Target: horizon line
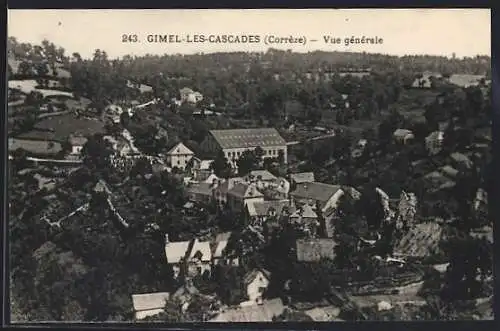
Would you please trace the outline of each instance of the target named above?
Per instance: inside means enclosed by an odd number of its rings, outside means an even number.
[[[480,57],[485,57],[491,60],[491,55],[478,53],[474,55],[453,57],[453,52],[450,54],[413,53],[408,53],[402,54],[364,51],[350,50],[331,50],[331,51],[322,49],[310,50],[306,50],[302,51],[275,47],[268,47],[267,49],[259,50],[211,50],[203,52],[198,51],[172,52],[166,52],[162,53],[158,52],[154,52],[141,54],[128,53],[117,57],[116,56],[110,57],[108,56],[110,60],[122,60],[128,56],[134,58],[148,57],[177,56],[203,55],[222,54],[240,53],[249,54],[264,54],[272,50],[283,52],[288,52],[298,54],[327,53],[362,54],[376,55],[401,58],[406,57],[436,57],[445,58],[449,60],[461,60],[472,59]],[[83,60],[92,60],[92,57],[82,56],[79,51],[70,50],[63,46],[64,45],[57,44],[48,39],[44,39],[38,43],[21,41],[18,37],[9,35],[6,38],[15,38],[18,43],[25,43],[33,45],[40,45],[43,40],[46,40],[54,44],[55,46],[64,48],[67,57],[72,57],[72,53],[78,53]],[[109,53],[106,49],[95,47],[92,51],[100,50]]]

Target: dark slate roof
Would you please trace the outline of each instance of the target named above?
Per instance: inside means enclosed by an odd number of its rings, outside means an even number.
[[[251,171],[247,176],[247,178],[260,179],[264,181],[272,181],[277,180],[277,177],[275,176],[267,170],[253,170],[255,171]]]
[[[243,183],[237,183],[228,191],[228,195],[231,195],[240,198],[244,198],[248,196],[257,197],[263,197],[263,194],[257,190],[255,186]]]
[[[323,183],[315,182],[311,182],[309,183],[305,183],[298,185],[294,191],[289,194],[294,197],[300,199],[309,199],[314,201],[327,202],[337,191],[341,189],[341,186],[337,185],[332,185]]]
[[[290,174],[290,178],[297,184],[307,182],[313,182],[315,181],[315,177],[313,172],[305,172],[301,173],[296,173]]]
[[[187,192],[193,194],[212,195],[212,184],[210,183],[206,183],[202,182],[200,183],[196,183],[191,185],[187,188]]]
[[[271,278],[271,273],[268,271],[264,269],[254,269],[250,271],[243,277],[243,282],[246,286],[247,285],[250,283],[258,276],[259,272],[263,272],[262,273],[269,281]]]
[[[335,241],[331,239],[310,239],[306,240],[296,240],[296,248],[297,260],[303,262],[317,262],[322,258],[326,258],[333,259],[335,255],[334,253],[334,249],[336,245]]]
[[[211,130],[210,133],[223,149],[234,148],[252,148],[270,146],[282,146],[286,145],[286,141],[283,139],[275,128],[259,128],[255,129],[239,129],[217,130]]]
[[[290,204],[290,200],[271,200],[273,201],[269,201],[257,202],[253,204],[254,210],[255,215],[249,215],[252,216],[267,216],[271,207],[275,211],[277,215],[281,215],[282,212],[285,207],[288,207],[288,211],[290,214],[293,213],[294,209]]]

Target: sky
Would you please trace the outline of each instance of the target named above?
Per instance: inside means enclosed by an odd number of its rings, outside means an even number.
[[[271,48],[304,52],[319,50],[330,51],[348,51],[399,55],[422,54],[450,56],[454,53],[459,57],[491,54],[491,11],[487,9],[277,9],[200,10],[8,10],[8,37],[15,37],[21,42],[40,43],[44,38],[64,48],[67,54],[78,52],[84,58],[90,57],[96,49],[105,50],[110,58],[121,57],[125,55],[166,54],[181,54],[239,51],[264,51]],[[259,42],[226,44],[205,42],[201,43],[187,42],[194,39],[194,35],[228,35],[259,35]],[[148,35],[178,35],[179,43],[148,42]],[[266,44],[271,36],[275,39],[292,36],[296,41],[301,37],[306,42],[291,44]],[[345,45],[345,39],[357,38],[360,42],[363,36],[367,38],[378,39],[378,44],[365,44]],[[136,35],[138,42],[122,42],[123,35]],[[325,37],[342,40],[340,44],[326,43]],[[132,40],[136,37],[125,38]]]

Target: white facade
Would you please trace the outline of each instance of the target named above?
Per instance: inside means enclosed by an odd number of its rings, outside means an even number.
[[[179,143],[173,148],[168,152],[166,154],[166,162],[172,167],[177,167],[180,169],[184,170],[194,155],[194,152],[193,152],[183,144]]]
[[[266,275],[259,269],[252,278],[254,278],[250,282],[246,284],[246,293],[248,298],[248,302],[243,302],[242,305],[258,304],[262,302],[262,297],[264,292],[266,291],[270,281]]]

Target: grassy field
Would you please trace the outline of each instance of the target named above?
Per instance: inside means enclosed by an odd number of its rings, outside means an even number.
[[[62,146],[60,143],[53,141],[43,141],[13,138],[9,138],[9,151],[12,152],[20,148],[30,153],[37,155],[54,155],[62,151]]]
[[[78,118],[72,114],[63,115],[47,118],[35,124],[34,130],[22,134],[17,137],[18,138],[40,140],[66,141],[68,137],[72,134],[92,135],[98,133],[104,133],[104,125],[101,121],[84,118]]]
[[[41,93],[44,97],[55,96],[66,96],[72,98],[74,97],[73,93],[67,92],[51,89],[43,89],[37,88],[38,84],[36,80],[29,79],[27,80],[8,80],[8,87],[11,89],[15,89],[19,90],[23,93],[28,94],[34,91]]]

